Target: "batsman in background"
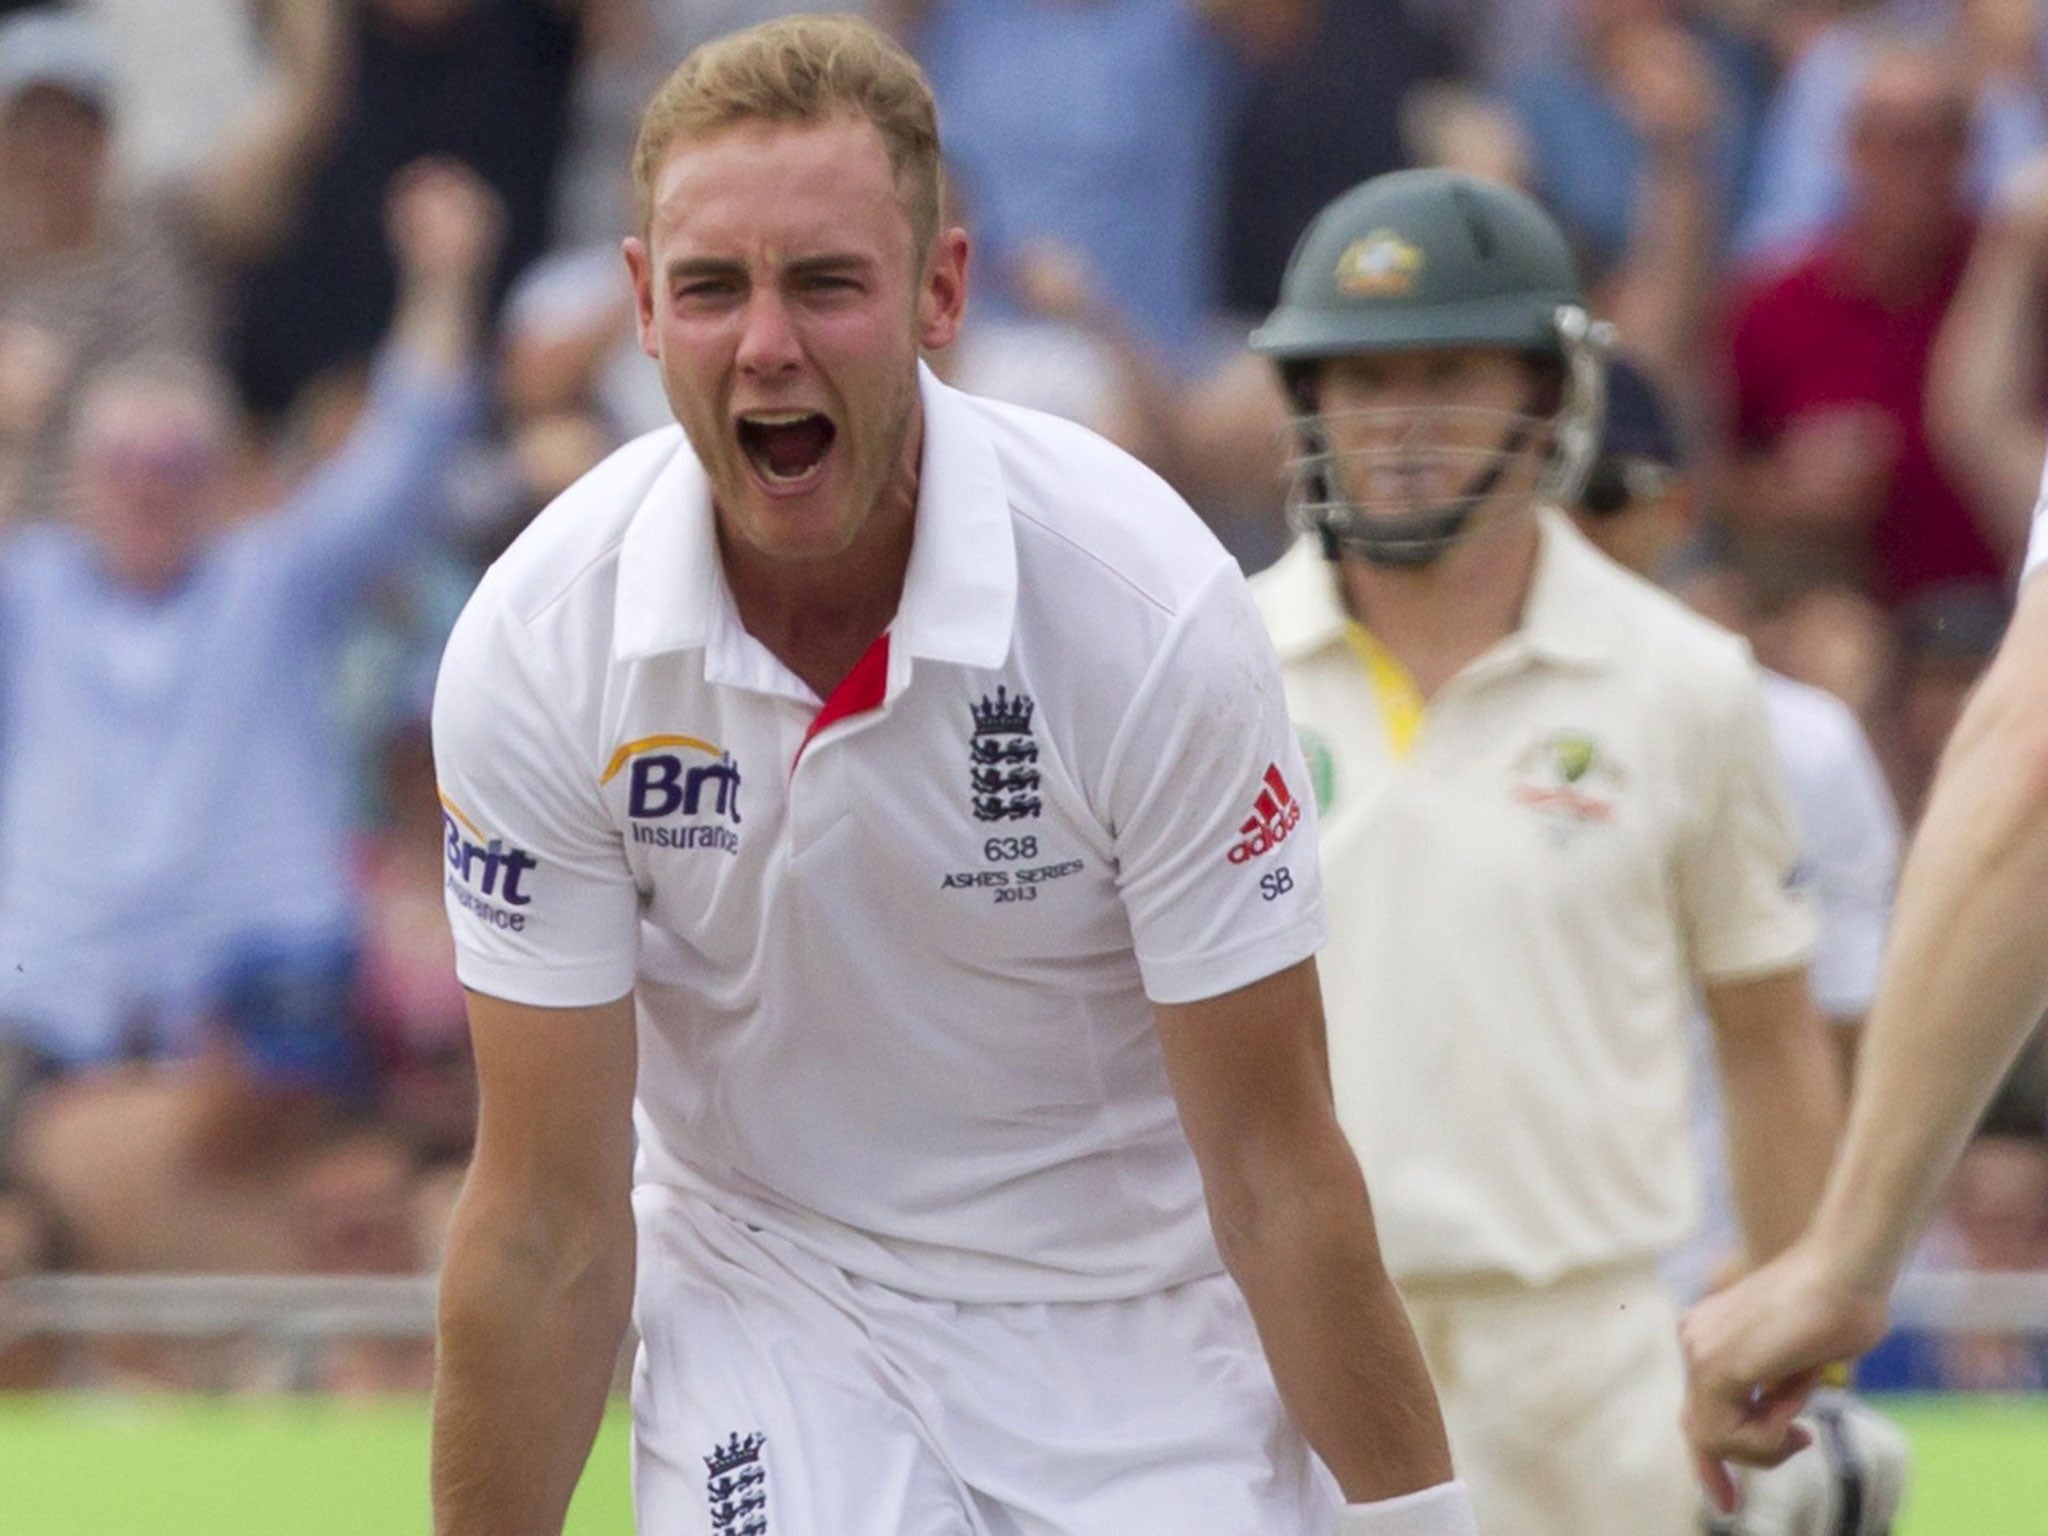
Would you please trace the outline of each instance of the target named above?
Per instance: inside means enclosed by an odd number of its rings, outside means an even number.
[[[1838,1071],[1806,985],[1815,922],[1794,884],[1795,838],[1772,758],[1756,668],[1742,644],[1593,550],[1565,514],[1599,441],[1604,366],[1566,242],[1546,214],[1520,193],[1461,174],[1419,170],[1373,179],[1328,206],[1298,243],[1277,308],[1251,342],[1277,364],[1297,415],[1296,546],[1255,582],[1317,790],[1330,926],[1323,978],[1338,1112],[1371,1182],[1386,1261],[1414,1320],[1482,1530],[1507,1536],[1683,1536],[1698,1529],[1701,1503],[1677,1420],[1683,1388],[1674,1306],[1655,1264],[1695,1221],[1695,1179],[1688,1152],[1686,1013],[1698,983],[1713,1022],[1729,1110],[1730,1161],[1748,1252],[1762,1257],[1792,1240],[1816,1198],[1839,1123]]]
[[[631,1302],[641,1337],[634,1381],[636,1517],[656,1536],[1474,1536],[1419,1351],[1380,1261],[1364,1187],[1331,1103],[1314,959],[1323,929],[1312,815],[1272,653],[1237,565],[1157,476],[1079,427],[949,390],[919,360],[955,339],[966,303],[967,236],[939,221],[937,112],[917,66],[865,23],[807,16],[741,33],[692,53],[648,106],[635,159],[643,228],[625,243],[643,347],[657,361],[679,425],[629,443],[547,509],[485,578],[448,646],[434,712],[451,904],[481,1086],[480,1131],[442,1275],[432,1477],[439,1536],[555,1536],[596,1427]]]

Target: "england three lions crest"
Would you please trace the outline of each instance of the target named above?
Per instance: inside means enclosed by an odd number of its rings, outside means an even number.
[[[1005,686],[999,685],[993,696],[984,695],[979,704],[970,707],[974,726],[970,740],[970,802],[976,819],[987,823],[1038,817],[1042,809],[1037,745],[1031,729],[1035,703],[1027,694],[1009,695]]]
[[[708,1473],[706,1487],[713,1536],[767,1536],[765,1469],[762,1464],[765,1434],[755,1431],[742,1435],[735,1431],[724,1444],[716,1444],[704,1458]]]

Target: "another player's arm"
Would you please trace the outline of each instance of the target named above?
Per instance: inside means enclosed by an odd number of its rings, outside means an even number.
[[[1282,1397],[1307,1438],[1353,1502],[1383,1500],[1444,1483],[1453,1474],[1433,1389],[1405,1312],[1382,1264],[1363,1177],[1336,1118],[1329,1081],[1320,991],[1313,961],[1304,961],[1259,982],[1210,1000],[1156,1007],[1157,1029],[1182,1122],[1201,1170],[1212,1222],[1226,1264],[1248,1300]]]
[[[1689,1313],[1684,1331],[1692,1379],[1688,1425],[1701,1456],[1770,1464],[1787,1454],[1787,1427],[1817,1366],[1871,1346],[1885,1329],[1888,1291],[1983,1107],[2048,1003],[2048,739],[2048,588],[2037,578],[2024,584],[2012,627],[1950,740],[1902,876],[1884,974],[1862,1045],[1844,1144],[1809,1232],[1777,1261]],[[1784,1386],[1755,1403],[1750,1389]]]
[[[440,1287],[431,1456],[435,1536],[557,1536],[599,1423],[629,1314],[634,1282],[634,1231],[630,1203],[636,1027],[630,998],[586,1008],[540,1008],[469,993],[469,1012],[481,1093],[476,1151],[454,1215]]]
[[[1767,1259],[1789,1245],[1804,1228],[1814,1212],[1842,1126],[1842,1087],[1836,1050],[1811,996],[1806,971],[1802,967],[1740,980],[1709,983],[1702,989],[1714,1032],[1725,1101],[1728,1165],[1750,1263]]]

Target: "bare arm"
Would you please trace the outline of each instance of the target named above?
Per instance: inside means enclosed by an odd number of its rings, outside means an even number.
[[[2048,159],[2031,165],[2009,191],[2007,211],[1985,223],[1957,294],[1941,327],[1930,368],[1927,414],[1930,435],[1946,469],[1966,489],[1979,521],[2002,548],[2022,539],[2048,447],[2048,419],[2040,407],[2044,362],[2042,286],[2048,279]]]
[[[2035,579],[2024,586],[2013,626],[1947,748],[1901,880],[1890,952],[1860,1053],[1859,1080],[1842,1157],[1816,1220],[1816,1235],[1842,1260],[1845,1275],[1877,1294],[1895,1277],[1977,1119],[2048,1000],[2048,761],[2048,588]]]
[[[1720,203],[1711,162],[1713,127],[1726,111],[1709,61],[1691,37],[1675,25],[1631,28],[1624,41],[1620,79],[1625,110],[1643,148],[1628,245],[1611,287],[1609,310],[1624,348],[1669,380],[1693,377],[1706,337],[1707,307],[1716,287],[1721,230]]]
[[[630,1205],[635,1028],[631,998],[591,1008],[549,1009],[522,1006],[471,993],[468,1008],[481,1090],[477,1149],[454,1215],[441,1281],[433,1413],[432,1479],[435,1536],[556,1536],[597,1429],[634,1294],[634,1235]]]
[[[347,7],[338,0],[263,0],[271,59],[265,85],[229,134],[226,144],[185,188],[185,205],[201,240],[213,255],[237,262],[253,260],[273,246],[288,225],[309,171],[341,113],[347,69]]]
[[[1810,995],[1804,969],[1709,985],[1703,989],[1722,1074],[1731,1180],[1742,1222],[1747,1260],[1758,1263],[1787,1247],[1805,1227],[1815,1208],[1842,1126],[1842,1089],[1834,1048]]]
[[[1329,1084],[1320,994],[1313,962],[1304,962],[1258,983],[1204,1002],[1158,1007],[1157,1029],[1184,1127],[1202,1171],[1211,1217],[1225,1262],[1247,1298],[1283,1399],[1307,1438],[1353,1502],[1382,1500],[1443,1483],[1451,1477],[1449,1454],[1434,1394],[1404,1310],[1382,1266],[1363,1178],[1337,1122]]]
[[[1863,1041],[1844,1143],[1811,1230],[1775,1262],[1691,1312],[1684,1331],[1693,1380],[1687,1420],[1702,1458],[1772,1463],[1788,1452],[1787,1428],[1820,1364],[1868,1349],[1884,1332],[1889,1289],[1975,1122],[2048,1000],[2048,737],[2048,585],[2034,579],[2023,587],[2014,624],[1949,743],[1902,876],[1883,980]],[[1771,1389],[1753,1402],[1751,1387]]]

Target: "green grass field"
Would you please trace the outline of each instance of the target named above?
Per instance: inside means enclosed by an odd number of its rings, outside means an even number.
[[[219,1402],[173,1398],[107,1399],[52,1396],[0,1400],[0,1528],[10,1536],[370,1536],[427,1532],[426,1407],[413,1399],[358,1404],[306,1399]],[[2048,1528],[2048,1399],[1887,1399],[1914,1442],[1918,1472],[1898,1536],[2041,1536]],[[568,1521],[568,1536],[629,1536],[626,1417],[616,1409],[608,1420]]]

